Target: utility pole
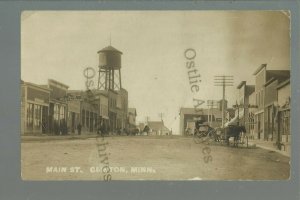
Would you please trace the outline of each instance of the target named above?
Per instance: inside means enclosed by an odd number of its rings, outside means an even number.
[[[221,76],[215,76],[214,79],[214,83],[215,85],[213,86],[222,86],[223,91],[222,100],[222,128],[224,128],[225,116],[225,88],[228,86],[233,86],[233,76],[219,75]]]
[[[237,125],[239,126],[239,110],[240,106],[236,100],[237,115],[238,117]]]

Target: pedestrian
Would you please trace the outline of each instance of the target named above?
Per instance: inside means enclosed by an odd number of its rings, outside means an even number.
[[[146,132],[147,136],[149,133],[150,129],[148,125],[147,124],[144,128],[143,132]]]
[[[80,123],[77,125],[78,135],[81,135],[81,129],[82,127]]]

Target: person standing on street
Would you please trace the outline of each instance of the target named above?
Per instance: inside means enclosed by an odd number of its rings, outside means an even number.
[[[80,123],[77,125],[78,135],[81,135],[81,129],[82,127]]]

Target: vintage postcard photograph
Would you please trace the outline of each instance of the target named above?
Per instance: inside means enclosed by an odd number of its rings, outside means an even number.
[[[23,180],[97,180],[101,181],[126,180],[290,180],[291,148],[290,111],[291,99],[290,72],[291,68],[290,55],[290,26],[291,18],[289,10],[267,11],[206,11],[202,10],[150,11],[28,11],[21,13],[21,67],[20,88],[21,94],[20,105],[21,133],[21,176]]]

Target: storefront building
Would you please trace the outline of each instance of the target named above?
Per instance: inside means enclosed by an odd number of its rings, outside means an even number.
[[[246,81],[242,81],[237,87],[238,91],[238,97],[237,104],[239,104],[235,106],[237,106],[239,110],[238,114],[240,115],[241,114],[240,118],[242,119],[240,120],[239,121],[239,125],[241,125],[245,126],[247,133],[249,133],[251,128],[250,125],[252,124],[251,115],[249,115],[250,106],[251,107],[255,106],[253,105],[251,105],[249,101],[250,96],[253,92],[254,94],[255,86],[253,85],[248,85],[247,86]]]
[[[48,82],[48,86],[51,92],[50,93],[49,115],[49,130],[50,134],[60,135],[64,135],[67,134],[68,130],[67,125],[67,98],[66,100],[67,94],[68,86],[55,80],[49,79]]]
[[[254,73],[253,75],[255,76],[255,94],[256,104],[258,107],[255,113],[255,122],[256,120],[255,126],[255,130],[257,133],[257,138],[262,140],[267,139],[264,135],[264,95],[265,97],[264,85],[266,82],[266,64],[262,64]]]
[[[291,151],[291,141],[290,120],[290,113],[291,93],[290,80],[288,79],[277,86],[278,104],[278,112],[277,116],[278,126],[278,136],[280,139],[281,146],[280,147],[281,150],[289,152]]]
[[[256,99],[256,95],[254,91],[250,96],[249,94],[249,103],[248,118],[249,139],[258,139],[258,134],[256,130],[255,132],[255,125],[256,123],[255,118],[255,114],[257,110]]]
[[[80,100],[76,99],[68,99],[68,118],[67,122],[68,126],[68,133],[74,134],[77,127],[80,123]]]
[[[22,82],[21,85],[22,98],[21,101],[21,134],[38,134],[47,133],[49,121],[48,116],[49,109],[50,93],[50,89],[46,87],[27,82]]]
[[[277,90],[276,88],[278,84],[278,80],[274,78],[271,78],[265,85],[265,107],[264,111],[265,115],[264,122],[264,126],[265,130],[264,131],[266,140],[275,142],[278,141],[277,126],[275,125],[276,109],[275,103],[277,102]]]
[[[102,92],[100,92],[98,93],[99,99],[99,121],[100,129],[102,133],[106,133],[108,132],[109,122],[109,113],[108,106],[109,106],[107,94]]]
[[[269,141],[267,140],[273,140],[273,136],[276,137],[274,131],[276,132],[275,128],[272,129],[272,125],[274,128],[274,124],[272,121],[274,117],[272,117],[273,113],[273,109],[272,102],[274,102],[274,98],[277,92],[274,92],[274,86],[289,78],[290,74],[290,70],[267,70],[267,64],[263,64],[254,72],[255,80],[255,85],[256,105],[258,106],[257,110],[255,114],[255,130],[258,135],[258,139]],[[266,95],[266,87],[269,88]],[[279,82],[274,82],[275,79]]]
[[[117,115],[118,111],[117,106],[117,92],[110,90],[108,92],[108,97],[109,109],[108,107],[109,113],[109,132],[116,132],[117,130]]]

